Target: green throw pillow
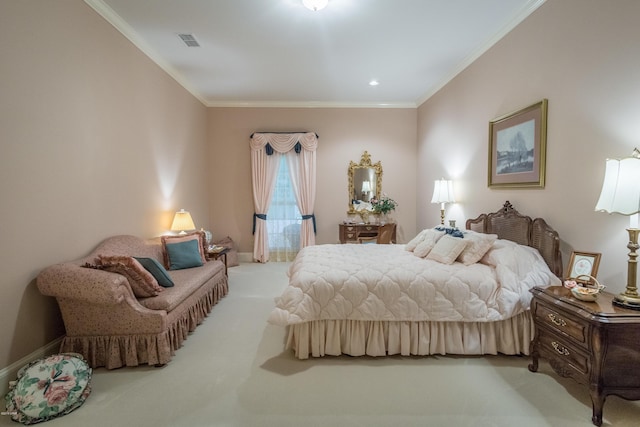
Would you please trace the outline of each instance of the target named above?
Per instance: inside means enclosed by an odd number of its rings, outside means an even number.
[[[202,258],[199,251],[199,240],[192,240],[176,243],[170,243],[166,244],[167,253],[169,260],[169,270],[175,270],[203,266]]]
[[[156,259],[152,258],[134,257],[147,271],[152,274],[160,286],[165,287],[173,287],[174,283],[163,266]]]

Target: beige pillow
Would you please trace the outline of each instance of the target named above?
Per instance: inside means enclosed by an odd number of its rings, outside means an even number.
[[[423,258],[427,256],[432,249],[433,249],[437,242],[445,233],[444,231],[440,231],[433,229],[424,230],[424,235],[422,240],[415,248],[413,252],[416,256]]]
[[[467,246],[467,241],[464,240],[466,239],[453,237],[449,235],[443,235],[437,242],[433,248],[426,257],[426,259],[434,260],[444,264],[452,264]]]
[[[472,232],[465,232],[463,240],[467,241],[467,245],[460,255],[458,256],[457,261],[461,262],[466,265],[476,264],[488,251],[492,247],[498,236],[495,234],[487,234]]]
[[[419,233],[410,241],[405,245],[405,250],[410,251],[414,251],[417,246],[423,241],[429,229],[424,229]]]
[[[155,296],[164,290],[158,283],[154,276],[143,267],[137,260],[132,257],[126,256],[111,256],[99,255],[96,260],[98,267],[104,270],[120,274],[126,277],[135,296],[138,297],[148,297]]]

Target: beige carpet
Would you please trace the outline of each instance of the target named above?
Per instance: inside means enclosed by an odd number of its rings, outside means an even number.
[[[591,426],[591,405],[587,388],[556,376],[544,360],[536,374],[527,371],[528,358],[499,356],[477,357],[370,358],[332,357],[300,361],[284,350],[285,329],[265,323],[275,298],[287,284],[286,263],[245,264],[230,269],[230,293],[215,307],[210,315],[189,338],[170,363],[162,368],[143,367],[114,370],[96,369],[93,378],[93,392],[83,407],[68,415],[43,424],[47,426],[396,426],[467,426],[471,427],[508,426],[530,427],[553,426]],[[640,426],[640,402],[629,402],[611,395],[604,406],[604,426]],[[0,425],[18,425],[5,416],[1,416]]]

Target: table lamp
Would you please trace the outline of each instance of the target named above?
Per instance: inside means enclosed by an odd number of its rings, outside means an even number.
[[[445,211],[445,203],[455,203],[453,192],[453,181],[441,179],[434,182],[434,189],[432,198],[431,203],[441,203],[441,224],[444,225]]]
[[[637,290],[637,251],[639,247],[638,238],[640,231],[638,227],[638,214],[640,210],[640,151],[636,148],[630,157],[622,159],[606,159],[605,175],[600,197],[595,208],[596,211],[626,215],[630,216],[630,225],[627,231],[629,235],[629,242],[627,246],[629,250],[628,259],[627,286],[624,292],[614,297],[613,304],[626,308],[640,310],[640,297]]]
[[[179,235],[185,235],[187,230],[193,230],[196,228],[191,216],[189,212],[182,209],[180,211],[176,212],[171,226],[171,231],[179,231]]]

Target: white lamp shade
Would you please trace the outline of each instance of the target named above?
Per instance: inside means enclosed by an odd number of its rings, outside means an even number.
[[[176,213],[171,226],[171,231],[182,231],[193,230],[196,228],[194,223],[189,212],[182,209]]]
[[[626,215],[632,215],[640,212],[640,158],[631,157],[620,160],[616,159],[607,159],[606,164],[605,175],[600,197],[594,210],[609,213],[616,213]]]
[[[371,191],[371,185],[369,181],[364,181],[362,184],[362,190],[363,192],[367,192]]]
[[[432,198],[431,203],[454,203],[455,201],[453,190],[453,181],[441,179],[434,182],[434,189]]]
[[[316,11],[318,11],[326,7],[328,3],[328,0],[301,0],[304,5],[304,6],[311,10]]]

